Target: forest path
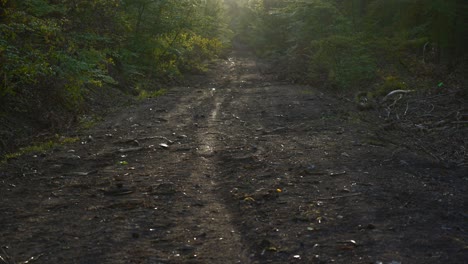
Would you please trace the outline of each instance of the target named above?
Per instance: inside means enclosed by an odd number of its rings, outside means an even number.
[[[397,139],[383,137],[373,118],[354,110],[354,106],[310,87],[276,82],[272,76],[261,74],[257,62],[244,54],[234,54],[230,59],[213,64],[207,76],[192,77],[193,86],[173,88],[166,95],[145,101],[109,116],[85,135],[80,143],[59,148],[50,153],[26,156],[10,162],[1,173],[0,196],[0,257],[0,263],[14,263],[28,260],[40,263],[373,263],[397,261],[404,263],[463,263],[467,255],[467,185],[463,170],[442,168],[426,155],[415,153],[396,143]]]

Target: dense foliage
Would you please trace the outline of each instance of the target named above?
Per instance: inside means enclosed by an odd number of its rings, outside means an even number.
[[[148,79],[166,81],[175,78],[183,71],[199,70],[203,68],[202,62],[217,55],[221,50],[221,6],[218,1],[208,0],[187,0],[179,1],[157,0],[80,0],[1,0],[0,35],[0,98],[3,110],[11,103],[17,104],[17,100],[26,100],[25,104],[61,105],[74,110],[78,107],[87,87],[99,87],[107,85],[119,85],[132,88],[151,89],[144,84]]]
[[[461,0],[299,0],[292,1],[273,0],[229,0],[231,12],[243,14],[241,18],[234,19],[231,24],[239,33],[239,39],[250,44],[259,55],[277,59],[285,76],[291,79],[310,82],[319,82],[335,88],[362,88],[388,79],[403,78],[408,74],[416,78],[431,76],[443,80],[449,73],[466,67],[468,44],[468,2]],[[445,75],[434,70],[443,68]]]
[[[36,127],[51,128],[60,126],[74,119],[85,110],[84,100],[90,98],[89,92],[101,89],[101,95],[106,88],[113,87],[131,94],[147,94],[158,90],[166,83],[179,79],[184,72],[203,71],[205,62],[219,55],[222,49],[228,42],[229,33],[223,21],[222,3],[217,0],[74,0],[0,0],[0,153],[5,139],[12,138],[21,119],[25,124],[36,123]]]

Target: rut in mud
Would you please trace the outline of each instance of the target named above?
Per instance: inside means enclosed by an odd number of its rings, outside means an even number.
[[[467,187],[465,170],[440,167],[425,156],[412,151],[376,134],[376,123],[354,111],[353,106],[310,87],[276,82],[272,76],[260,73],[259,66],[252,58],[238,55],[215,65],[208,75],[194,80],[194,86],[173,88],[167,95],[150,100],[113,114],[82,137],[82,143],[56,149],[50,153],[24,157],[11,162],[2,169],[0,189],[0,257],[0,263],[14,263],[28,260],[35,263],[388,263],[463,263],[467,258]]]

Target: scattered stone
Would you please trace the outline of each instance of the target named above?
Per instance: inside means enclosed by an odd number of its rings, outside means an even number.
[[[72,160],[77,160],[81,159],[81,157],[77,155],[69,155],[64,158]]]

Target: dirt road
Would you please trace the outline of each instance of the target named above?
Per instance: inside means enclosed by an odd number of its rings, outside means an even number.
[[[83,135],[81,142],[56,149],[49,153],[26,156],[6,164],[0,175],[0,263],[371,263],[467,263],[468,229],[467,182],[466,171],[460,168],[447,169],[399,144],[399,139],[381,135],[382,130],[372,117],[357,111],[354,106],[310,87],[280,83],[261,71],[254,60],[238,54],[213,66],[209,74],[193,80],[193,86],[173,88],[164,96],[146,101],[113,114]]]

